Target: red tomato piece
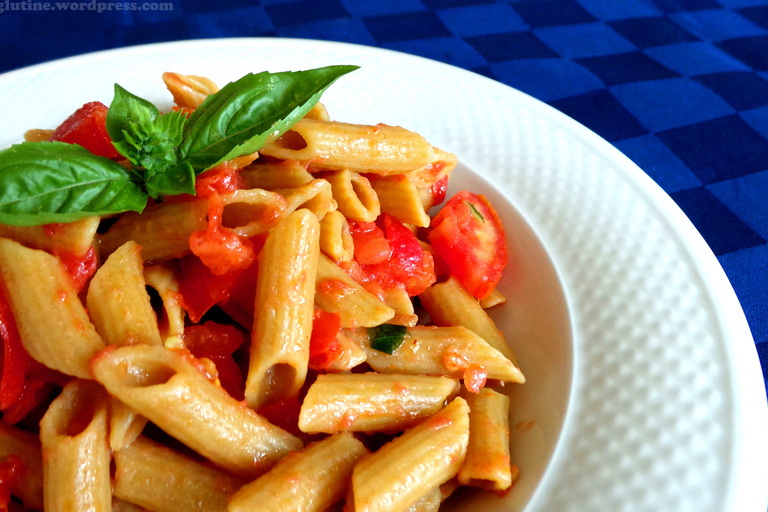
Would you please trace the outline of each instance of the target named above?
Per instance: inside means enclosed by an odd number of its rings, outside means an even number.
[[[92,153],[97,155],[116,160],[124,159],[114,147],[106,129],[106,120],[108,109],[102,102],[94,101],[84,105],[63,122],[54,132],[50,140],[80,145]]]
[[[477,394],[485,386],[487,379],[487,371],[479,365],[472,364],[466,369],[463,374],[464,385],[468,391]]]
[[[298,427],[301,405],[300,399],[296,396],[284,400],[279,402],[262,407],[256,412],[271,423],[296,436],[302,437],[305,435]]]
[[[195,188],[197,197],[212,197],[215,193],[224,194],[235,191],[239,189],[247,188],[245,181],[242,177],[237,169],[226,162],[213,168],[209,169],[197,176],[195,183]]]
[[[24,467],[23,461],[17,455],[9,455],[0,460],[0,510],[7,510],[11,499],[11,489],[17,485],[20,481]]]
[[[357,262],[364,265],[369,265],[381,263],[389,259],[392,253],[389,243],[385,237],[383,231],[373,222],[350,222],[350,229],[354,246],[354,257]]]
[[[2,377],[0,381],[0,409],[6,410],[17,400],[24,390],[25,376],[30,359],[31,359],[21,343],[15,320],[5,295],[4,286],[0,286],[0,336],[3,342]]]
[[[97,258],[95,250],[92,246],[85,255],[79,256],[66,252],[61,252],[56,254],[59,258],[63,265],[72,282],[73,286],[78,294],[82,291],[88,281],[96,271],[97,263]]]
[[[449,176],[447,175],[442,178],[434,183],[430,188],[430,192],[433,198],[432,207],[440,204],[444,201],[446,196],[447,186]]]
[[[217,276],[195,255],[187,255],[180,260],[181,272],[181,278],[179,282],[179,289],[182,299],[182,306],[188,313],[192,322],[197,323],[208,310],[218,303],[225,302],[229,297],[229,291],[242,271],[238,270]]]
[[[242,332],[233,326],[208,321],[203,324],[189,326],[185,328],[184,341],[189,351],[197,358],[207,358],[214,362],[219,375],[221,386],[232,396],[239,400],[243,399],[244,394],[242,373],[232,357],[232,353],[244,343],[245,338]]]
[[[462,191],[452,197],[433,219],[429,239],[435,252],[443,259],[450,269],[450,273],[456,277],[472,295],[479,299],[487,297],[497,285],[508,259],[505,234],[500,219],[493,208],[484,196]]]
[[[341,355],[343,350],[341,345],[337,338],[340,327],[340,315],[337,313],[330,313],[319,309],[315,309],[310,344],[309,366],[313,369],[320,370],[324,370],[328,369],[329,365]]]

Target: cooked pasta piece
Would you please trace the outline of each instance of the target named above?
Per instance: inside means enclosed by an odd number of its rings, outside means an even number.
[[[240,174],[246,183],[248,188],[259,188],[267,190],[274,190],[301,186],[312,182],[315,178],[307,171],[306,166],[295,160],[287,160],[276,162],[263,162],[260,160],[242,170]]]
[[[147,512],[144,508],[134,504],[120,499],[113,496],[112,503],[112,512]]]
[[[329,182],[323,179],[316,179],[311,182],[297,187],[274,190],[283,196],[287,202],[286,212],[294,211],[301,208],[305,208],[312,212],[320,222],[330,212],[336,211],[337,205],[332,192],[332,188]]]
[[[320,246],[321,252],[330,258],[333,262],[352,261],[354,253],[354,244],[349,225],[345,217],[340,211],[337,210],[327,213],[320,223]]]
[[[313,368],[310,359],[310,368],[315,369],[321,369],[332,372],[336,372],[349,371],[365,362],[367,356],[365,352],[358,344],[342,333],[338,332],[336,339],[340,346],[340,354],[334,359],[328,363],[322,368]]]
[[[372,222],[378,217],[381,211],[378,197],[366,176],[347,170],[324,173],[320,175],[331,184],[333,196],[338,205],[338,210],[349,220],[365,222]]]
[[[397,512],[405,511],[422,497],[457,474],[465,458],[469,434],[469,407],[464,399],[457,397],[441,411],[409,430],[357,464],[353,472],[351,492],[346,500],[354,502],[354,512],[384,511]]]
[[[49,141],[54,134],[54,130],[40,129],[30,129],[25,132],[24,137],[25,142],[36,142]]]
[[[40,437],[43,451],[44,497],[45,512],[61,512],[83,511],[106,512],[111,510],[110,454],[107,429],[108,414],[107,407],[108,397],[101,386],[92,381],[76,380],[66,385],[61,394],[52,403],[40,423]]]
[[[480,300],[479,303],[483,309],[488,309],[493,307],[499,305],[506,303],[506,298],[498,289],[494,289],[489,296],[485,298]]]
[[[462,485],[467,485],[498,492],[508,489],[513,484],[510,461],[509,442],[510,437],[508,416],[510,401],[509,397],[485,387],[477,393],[461,393],[470,406],[470,435],[466,458],[458,474],[458,482]]]
[[[94,239],[99,223],[99,217],[90,217],[71,223],[36,226],[13,226],[0,224],[0,236],[14,240],[30,248],[43,250],[53,253],[67,253],[79,257],[84,255],[93,247]]]
[[[164,82],[171,93],[177,106],[184,108],[197,109],[209,95],[216,93],[219,89],[217,85],[211,80],[207,78],[193,75],[186,75],[170,72],[166,72],[161,76]]]
[[[12,494],[22,500],[25,507],[36,510],[43,510],[43,465],[40,441],[38,436],[7,424],[0,420],[0,461],[11,455],[18,457],[22,463],[23,477],[10,490]]]
[[[516,365],[517,359],[504,336],[478,302],[455,277],[451,277],[447,280],[432,286],[419,296],[422,305],[430,315],[432,322],[439,326],[463,326],[476,333]]]
[[[283,159],[292,159],[304,161],[312,161],[312,165],[320,169],[339,170],[348,169],[353,171],[385,174],[411,171],[427,165],[433,160],[434,152],[432,147],[422,136],[400,127],[383,125],[370,126],[308,119],[302,119],[283,135],[260,150],[262,154]]]
[[[390,214],[402,222],[425,228],[429,226],[431,220],[427,213],[415,184],[404,174],[383,176],[371,176],[369,181],[379,200],[381,211]]]
[[[440,487],[435,487],[407,509],[407,512],[435,512],[439,509],[441,502],[441,496]]]
[[[255,409],[297,394],[305,380],[308,366],[309,346],[314,310],[315,281],[319,254],[319,221],[310,211],[302,209],[288,215],[268,236],[261,252],[255,303],[254,324],[252,332],[251,355],[245,393],[248,404]]]
[[[141,257],[141,247],[133,241],[129,241],[112,253],[95,274],[89,286],[86,303],[90,317],[97,331],[108,345],[122,345],[145,344],[162,345],[156,316],[151,306],[145,283],[143,261]]]
[[[461,379],[467,370],[478,367],[491,379],[509,382],[523,383],[525,379],[520,369],[476,334],[464,327],[447,327],[417,326],[408,329],[403,342],[391,355],[371,348],[369,337],[363,329],[345,332],[364,347],[368,356],[366,361],[376,372],[436,375],[443,375]]]
[[[395,315],[388,323],[412,327],[416,325],[418,321],[418,317],[414,312],[414,308],[413,303],[406,290],[400,287],[387,288],[383,290],[383,298],[386,305],[390,307],[395,311]]]
[[[243,485],[241,481],[218,469],[205,465],[142,436],[137,439],[126,448],[115,453],[114,495],[119,498],[156,512],[178,512],[182,511],[219,512],[226,512],[228,499]]]
[[[298,510],[304,512],[321,512],[342,499],[347,491],[354,466],[364,456],[369,453],[365,446],[350,433],[341,433],[308,445],[304,450],[290,454],[275,466],[271,471],[239,490],[230,501],[228,512],[244,512],[253,510],[282,512],[286,510]]]
[[[318,259],[315,300],[315,305],[322,310],[340,315],[342,327],[372,327],[386,322],[394,317],[395,312],[377,297],[366,290],[322,253]]]
[[[27,248],[13,241],[0,238],[0,273],[5,284],[7,299],[16,322],[23,347],[34,359],[49,367],[79,378],[90,379],[89,362],[93,355],[104,347],[104,343],[91,323],[69,277],[65,272],[58,258],[43,251]]]
[[[160,322],[160,332],[163,343],[167,348],[185,348],[183,340],[185,327],[184,322],[185,314],[181,302],[178,277],[176,273],[176,269],[167,263],[144,266],[144,277],[146,284],[155,290],[162,300],[164,315]]]
[[[147,423],[147,419],[139,414],[132,408],[112,396],[109,400],[109,442],[110,448],[114,451],[118,451],[124,448],[133,442],[143,431]]]
[[[319,375],[308,391],[303,401],[299,418],[299,428],[306,433],[333,433],[342,431],[361,432],[372,432],[376,431],[397,432],[413,426],[442,409],[447,399],[459,391],[459,383],[453,379],[420,375],[389,375],[370,372],[362,374],[331,374]]]
[[[93,361],[92,368],[95,378],[114,396],[140,413],[166,432],[221,467],[239,476],[250,478],[260,475],[287,453],[301,448],[302,444],[298,439],[268,422],[206,378],[198,361],[188,354],[159,347],[138,345],[104,349]]]
[[[327,109],[323,103],[319,102],[303,117],[306,119],[312,119],[324,121],[330,121],[330,118]]]
[[[148,206],[142,213],[130,212],[123,214],[113,226],[99,238],[99,245],[102,256],[109,255],[129,239],[137,242],[142,248],[142,256],[145,261],[163,260],[181,257],[189,253],[189,239],[192,232],[205,230],[207,226],[208,199],[195,199],[187,202],[164,203]],[[251,237],[267,231],[277,223],[286,207],[286,202],[279,194],[259,189],[236,190],[220,197],[225,206],[222,215],[222,225],[239,235]]]

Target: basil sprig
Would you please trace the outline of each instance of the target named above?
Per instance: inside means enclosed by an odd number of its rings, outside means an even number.
[[[391,355],[403,342],[408,329],[404,326],[391,324],[382,324],[368,329],[369,340],[371,344],[371,348]]]
[[[131,163],[129,170],[106,158],[94,155],[77,145],[54,142],[25,142],[0,151],[0,223],[15,225],[37,225],[58,222],[69,222],[90,216],[143,210],[149,197],[159,200],[162,196],[184,193],[194,194],[195,175],[224,161],[256,152],[269,142],[280,136],[317,104],[322,93],[338,78],[354,70],[357,66],[332,66],[308,71],[248,74],[211,95],[189,117],[179,112],[163,114],[150,102],[132,94],[116,84],[114,98],[108,110],[107,130],[117,151]]]

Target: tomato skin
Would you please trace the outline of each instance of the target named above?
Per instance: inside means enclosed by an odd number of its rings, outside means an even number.
[[[330,313],[319,309],[315,309],[313,320],[313,324],[310,342],[310,349],[309,364],[310,368],[318,370],[327,370],[332,362],[338,358],[342,353],[342,347],[337,337],[340,327],[340,315],[337,313]]]
[[[498,215],[484,196],[462,191],[449,200],[433,219],[429,239],[435,252],[444,260],[453,275],[457,278],[474,297],[482,299],[488,296],[498,284],[508,259],[505,234]]]
[[[350,231],[352,236],[354,247],[354,257],[357,262],[363,265],[370,265],[382,263],[390,258],[392,252],[389,243],[385,237],[383,231],[373,222],[353,222],[350,222]]]
[[[197,323],[208,310],[218,303],[226,301],[229,297],[229,291],[242,271],[236,271],[217,276],[195,255],[187,255],[180,260],[181,272],[181,278],[179,282],[179,289],[182,299],[182,305],[189,315],[192,322]]]
[[[52,141],[59,141],[82,146],[93,154],[115,160],[122,160],[123,158],[114,147],[106,129],[106,118],[108,109],[102,102],[94,101],[84,105],[67,118],[54,132],[50,139]]]
[[[434,183],[430,188],[430,192],[432,195],[433,200],[432,205],[436,206],[440,204],[445,200],[447,189],[447,185],[449,176],[447,175],[442,178]]]

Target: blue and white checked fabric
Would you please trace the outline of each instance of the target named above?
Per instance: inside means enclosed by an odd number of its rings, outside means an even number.
[[[99,13],[87,11],[23,12],[19,2],[1,1],[0,21],[0,71],[86,52],[152,42],[200,38],[249,36],[296,37],[340,41],[376,46],[420,55],[480,73],[537,97],[591,128],[631,158],[665,190],[688,215],[714,251],[732,283],[749,320],[765,375],[768,371],[768,143],[768,0],[260,0],[171,0],[173,10],[132,12],[114,11]]]

